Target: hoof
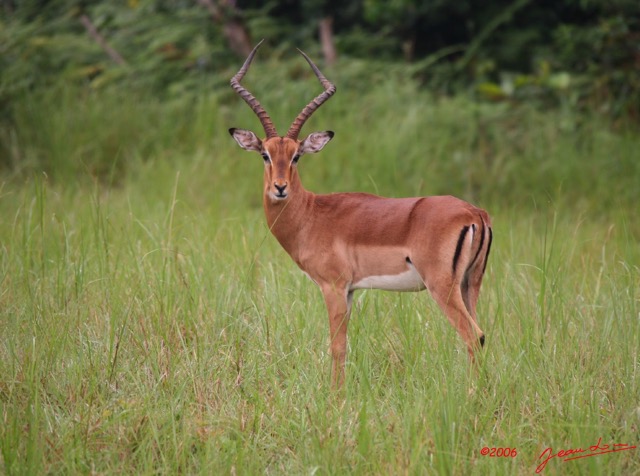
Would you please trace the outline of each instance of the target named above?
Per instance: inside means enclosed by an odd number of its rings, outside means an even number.
[[[484,347],[485,340],[485,336],[483,335],[481,336],[480,336],[479,340],[481,347]]]

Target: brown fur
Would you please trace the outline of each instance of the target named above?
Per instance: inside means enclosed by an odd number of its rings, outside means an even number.
[[[483,334],[477,323],[475,311],[489,246],[490,218],[485,211],[452,196],[440,196],[409,198],[385,198],[363,193],[341,193],[318,195],[303,188],[293,158],[301,152],[301,141],[277,137],[261,142],[259,153],[267,153],[270,158],[265,164],[263,203],[268,225],[274,236],[297,264],[322,290],[329,315],[333,364],[333,383],[339,387],[343,382],[347,326],[349,317],[352,286],[368,276],[393,276],[408,270],[409,262],[413,265],[431,294],[466,343],[471,358]],[[474,232],[467,232],[462,244],[455,269],[452,265],[461,229],[474,225]],[[286,192],[286,198],[276,198],[278,191],[276,185]]]

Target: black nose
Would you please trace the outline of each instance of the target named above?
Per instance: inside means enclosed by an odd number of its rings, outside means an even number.
[[[278,195],[284,195],[284,192],[287,186],[286,184],[281,186],[274,184],[274,185],[278,192]]]

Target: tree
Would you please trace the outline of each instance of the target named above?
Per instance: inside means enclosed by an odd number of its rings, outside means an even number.
[[[249,55],[252,49],[252,44],[249,33],[236,6],[235,0],[220,0],[216,2],[213,0],[196,0],[199,4],[207,9],[214,23],[223,26],[224,35],[230,47],[237,55],[245,57]]]

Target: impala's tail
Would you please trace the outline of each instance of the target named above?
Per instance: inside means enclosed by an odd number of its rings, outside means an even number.
[[[476,307],[477,303],[483,276],[485,272],[491,247],[493,236],[490,219],[487,213],[483,211],[479,211],[476,222],[464,227],[460,234],[453,262],[453,274],[459,279],[461,292],[465,306],[475,322],[476,320]],[[467,237],[467,233],[471,235],[470,260],[466,263],[458,262]],[[481,339],[481,344],[483,344],[484,340],[484,335]]]

